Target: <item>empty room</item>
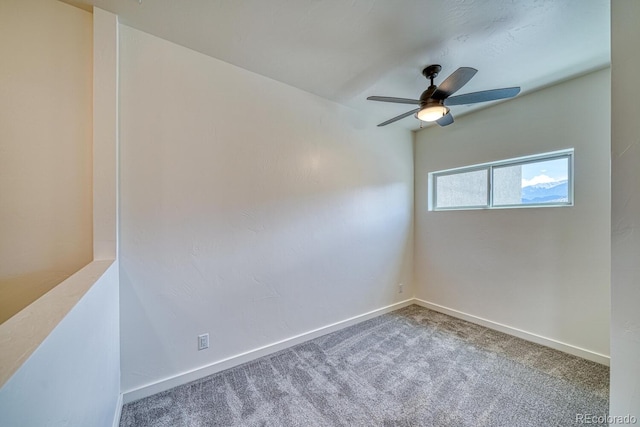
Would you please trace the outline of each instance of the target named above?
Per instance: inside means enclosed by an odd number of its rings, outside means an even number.
[[[640,136],[639,118],[640,2],[633,0],[343,1],[339,0],[0,0],[0,426],[436,426],[525,426],[636,425],[640,416]]]

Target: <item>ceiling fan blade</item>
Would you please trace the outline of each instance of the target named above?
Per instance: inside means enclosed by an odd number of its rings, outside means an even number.
[[[496,89],[483,91],[460,95],[448,98],[443,103],[448,106],[478,103],[509,98],[516,96],[520,91],[520,87],[512,87],[508,88]]]
[[[436,121],[437,124],[441,126],[446,126],[452,124],[454,121],[453,116],[449,113],[446,114],[446,115]]]
[[[412,110],[395,117],[377,125],[379,127],[384,126],[404,118],[416,113],[421,109],[419,107],[418,109]]]
[[[407,104],[411,104],[418,105],[422,102],[420,100],[416,100],[404,98],[389,97],[375,96],[371,96],[366,99],[368,100],[386,102],[396,103]]]
[[[470,67],[460,67],[455,71],[439,86],[432,96],[433,99],[443,100],[447,98],[464,86],[477,72],[477,70]]]

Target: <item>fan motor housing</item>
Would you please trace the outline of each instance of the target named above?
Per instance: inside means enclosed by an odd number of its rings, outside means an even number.
[[[432,95],[436,88],[435,85],[431,85],[421,94],[420,98],[421,104],[427,103],[431,98]]]

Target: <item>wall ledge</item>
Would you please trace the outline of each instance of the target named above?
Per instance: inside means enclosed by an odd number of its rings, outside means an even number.
[[[0,326],[0,387],[2,387],[32,354],[64,318],[100,278],[113,263],[114,259],[94,260],[9,319]]]

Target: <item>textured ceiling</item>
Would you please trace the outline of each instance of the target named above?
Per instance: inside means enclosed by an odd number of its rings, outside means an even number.
[[[257,73],[365,112],[375,120],[380,122],[411,109],[404,105],[371,102],[364,99],[370,95],[416,98],[429,85],[420,72],[426,65],[437,63],[443,66],[438,83],[460,66],[476,67],[480,72],[457,94],[509,86],[521,86],[524,93],[609,64],[610,24],[608,0],[278,0],[140,0],[68,0],[74,4],[93,5],[117,14],[122,23]],[[412,117],[389,125],[416,129],[420,123]],[[473,109],[466,106],[455,106],[451,111],[455,116]]]

